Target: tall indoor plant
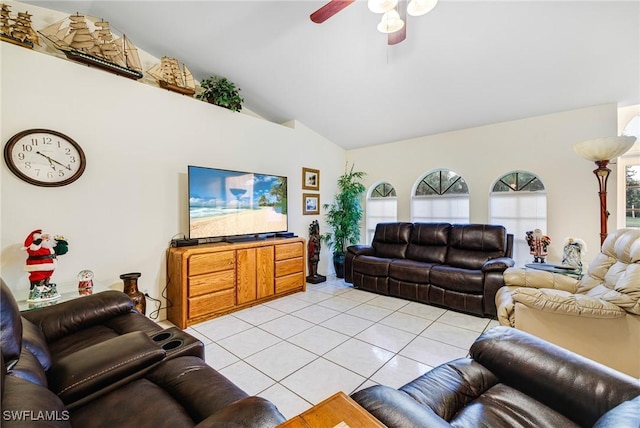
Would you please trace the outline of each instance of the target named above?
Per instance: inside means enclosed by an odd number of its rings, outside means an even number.
[[[359,181],[364,177],[365,173],[361,171],[354,171],[354,164],[348,170],[348,163],[345,167],[345,173],[338,178],[338,191],[332,203],[322,205],[326,211],[326,221],[332,231],[324,234],[322,238],[333,251],[333,261],[337,277],[344,278],[344,259],[347,246],[358,243],[360,236],[360,225],[363,215],[361,197],[365,190],[365,186]]]

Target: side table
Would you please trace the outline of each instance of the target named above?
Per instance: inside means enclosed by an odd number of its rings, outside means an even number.
[[[560,274],[573,277],[579,279],[583,276],[582,270],[562,265],[557,265],[545,263],[528,263],[530,264],[525,264],[525,268],[545,271],[553,273]]]
[[[20,312],[25,312],[71,300],[84,297],[85,296],[79,294],[78,289],[78,281],[73,281],[71,282],[60,283],[56,285],[59,293],[60,293],[61,297],[57,299],[41,302],[27,302],[27,297],[29,293],[29,289],[17,291],[12,289],[14,296],[18,296],[22,293],[25,297],[23,299],[17,300],[18,306]],[[93,294],[112,289],[105,285],[95,281],[93,281]]]
[[[280,428],[384,428],[384,425],[353,400],[344,393],[340,391],[297,416],[289,420],[278,426]]]

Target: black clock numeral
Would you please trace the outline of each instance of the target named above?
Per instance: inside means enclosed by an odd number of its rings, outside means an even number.
[[[43,136],[43,144],[48,145],[52,145],[52,138],[50,137],[45,136],[44,138]]]
[[[37,138],[31,138],[31,145],[34,146],[38,146],[38,142]],[[23,146],[24,148],[24,145]]]
[[[53,171],[49,171],[47,174],[47,178],[51,179],[54,178],[54,173]]]
[[[60,177],[64,177],[65,175],[64,171],[59,169],[58,172],[58,176]]]
[[[17,158],[22,161],[23,160],[25,159],[25,154],[21,152],[17,154]]]
[[[24,165],[25,169],[31,169],[31,166],[32,168],[31,162],[25,162]]]
[[[22,151],[25,152],[32,152],[33,148],[33,144],[31,145],[23,144],[22,147]],[[37,145],[37,141],[36,144],[34,145]]]

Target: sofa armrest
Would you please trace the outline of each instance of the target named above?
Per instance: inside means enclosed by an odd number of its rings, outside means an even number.
[[[450,428],[453,426],[440,417],[429,407],[421,404],[412,398],[406,393],[387,386],[377,385],[358,391],[351,396],[354,400],[385,425],[391,428],[417,428],[426,427],[441,428],[446,427]]]
[[[208,417],[198,424],[196,428],[214,427],[237,428],[243,428],[250,427],[261,428],[274,427],[286,421],[285,417],[280,413],[275,405],[269,401],[263,398],[255,396],[246,397],[234,402]]]
[[[115,290],[109,290],[47,307],[23,313],[22,316],[36,325],[44,334],[48,343],[84,328],[102,323],[119,315],[131,312],[134,306],[132,301],[125,293]]]
[[[53,363],[47,374],[50,389],[54,392],[67,404],[71,403],[95,393],[127,377],[134,375],[143,376],[144,370],[165,357],[165,351],[159,346],[146,334],[142,332],[131,332],[85,348],[64,357]]]
[[[537,337],[514,328],[501,326],[483,333],[470,348],[470,354],[473,359],[487,368],[503,383],[515,388],[564,415],[581,426],[592,426],[602,415],[618,405],[639,395],[640,389],[637,379],[602,365]]]
[[[566,315],[596,318],[620,318],[626,316],[627,312],[623,309],[612,303],[586,295],[574,294],[562,290],[518,288],[511,292],[513,301],[538,310],[543,312],[556,313]]]
[[[546,271],[532,269],[516,268],[510,267],[503,272],[503,276],[505,285],[510,286],[564,290],[574,294],[577,290],[579,280],[575,278],[566,275],[553,273]]]
[[[497,258],[491,259],[487,261],[482,265],[481,270],[484,272],[502,272],[509,268],[514,266],[515,262],[512,258],[506,257]]]
[[[353,254],[357,256],[364,255],[375,255],[375,250],[372,246],[366,245],[352,245],[347,248],[348,252]]]

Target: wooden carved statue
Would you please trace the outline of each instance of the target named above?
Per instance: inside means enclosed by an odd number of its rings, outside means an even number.
[[[326,281],[326,276],[319,275],[317,271],[319,259],[320,259],[321,243],[319,228],[319,222],[315,220],[309,225],[308,258],[308,275],[306,279],[307,282],[314,284]]]

